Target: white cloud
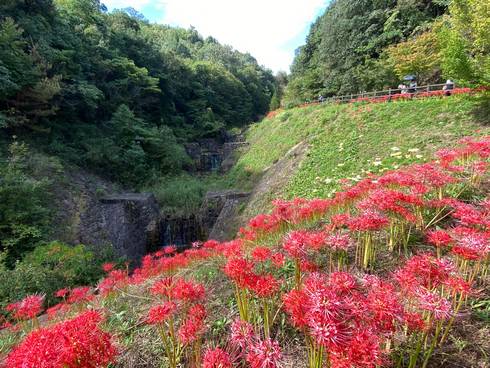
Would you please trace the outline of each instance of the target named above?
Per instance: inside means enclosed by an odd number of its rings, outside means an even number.
[[[287,44],[294,39],[313,21],[319,10],[325,7],[327,0],[180,0],[107,0],[103,2],[111,8],[127,6],[132,6],[139,10],[146,6],[150,5],[154,8],[159,8],[163,6],[163,17],[160,22],[187,28],[192,25],[204,36],[213,36],[222,43],[226,43],[243,52],[249,52],[262,64],[276,71],[281,70],[288,70],[294,56],[294,48],[300,45]]]
[[[146,5],[150,3],[155,0],[101,0],[101,4],[102,3],[107,6],[111,9],[118,8],[132,7],[138,10],[140,10]]]

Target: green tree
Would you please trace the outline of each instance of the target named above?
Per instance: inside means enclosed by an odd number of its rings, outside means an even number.
[[[407,74],[413,74],[417,76],[417,80],[422,83],[436,82],[440,73],[441,55],[436,26],[434,28],[406,41],[394,45],[387,48],[388,61],[400,79]]]
[[[0,166],[0,251],[5,254],[5,263],[10,267],[27,252],[31,250],[47,236],[50,211],[47,205],[49,198],[47,194],[49,182],[45,179],[40,180],[29,175],[29,151],[26,144],[15,141],[9,146],[9,155],[6,163]]]
[[[314,22],[306,39],[306,44],[298,49],[291,70],[290,81],[284,98],[286,105],[299,103],[316,98],[320,93],[324,96],[354,93],[374,89],[380,89],[393,82],[393,73],[387,69],[383,58],[387,47],[409,39],[427,27],[433,20],[442,15],[447,7],[447,1],[436,1],[414,0],[407,1],[381,0],[372,1],[366,0],[337,0],[331,2],[323,14]]]
[[[453,0],[449,7],[450,15],[447,19],[445,25],[440,33],[440,38],[443,49],[443,63],[442,63],[444,75],[449,78],[453,78],[464,83],[488,83],[490,80],[490,7],[486,1],[472,0]]]

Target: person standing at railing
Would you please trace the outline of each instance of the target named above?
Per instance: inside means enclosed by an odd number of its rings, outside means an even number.
[[[407,93],[407,89],[406,85],[402,83],[403,84],[399,84],[397,88],[399,89],[401,94],[405,94]]]
[[[451,92],[454,88],[454,82],[452,80],[448,79],[443,87],[444,94],[447,96],[450,96],[451,94]]]
[[[412,94],[416,93],[417,89],[417,82],[414,80],[410,82],[409,87],[409,93],[413,93]]]

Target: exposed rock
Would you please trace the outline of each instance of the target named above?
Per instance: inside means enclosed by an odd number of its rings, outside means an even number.
[[[250,193],[232,190],[224,190],[226,191],[208,192],[206,195],[201,208],[200,214],[203,220],[203,228],[207,230],[206,238],[222,241],[231,239],[236,233],[239,227],[239,217],[241,205],[247,201]]]
[[[293,174],[300,166],[308,151],[309,145],[303,141],[294,146],[286,153],[284,157],[279,160],[272,165],[265,169],[260,180],[251,193],[246,209],[242,212],[242,225],[248,219],[256,215],[261,212],[265,212],[270,209],[271,203],[286,186]]]
[[[87,209],[81,216],[80,228],[84,230],[80,235],[80,242],[95,245],[111,244],[118,255],[125,256],[129,259],[137,261],[160,242],[159,207],[153,195],[149,193],[124,193],[104,197],[100,199],[99,203]]]

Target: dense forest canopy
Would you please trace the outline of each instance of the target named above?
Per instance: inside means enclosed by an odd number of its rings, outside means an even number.
[[[292,68],[285,100],[285,104],[295,104],[318,97],[361,92],[397,86],[405,74],[416,74],[419,83],[440,82],[443,77],[456,79],[461,83],[480,83],[488,79],[488,72],[490,33],[490,11],[485,1],[413,0],[333,0],[324,12],[312,25],[305,44],[298,49]]]
[[[186,164],[187,158],[181,143],[198,138],[216,135],[226,129],[243,126],[267,112],[274,89],[274,78],[271,72],[258,65],[254,58],[219,43],[211,37],[204,38],[194,29],[183,29],[149,23],[142,15],[131,9],[117,10],[109,13],[98,0],[5,0],[0,3],[0,129],[3,140],[15,135],[46,151],[105,174],[127,185],[137,185],[152,177],[177,171]]]

